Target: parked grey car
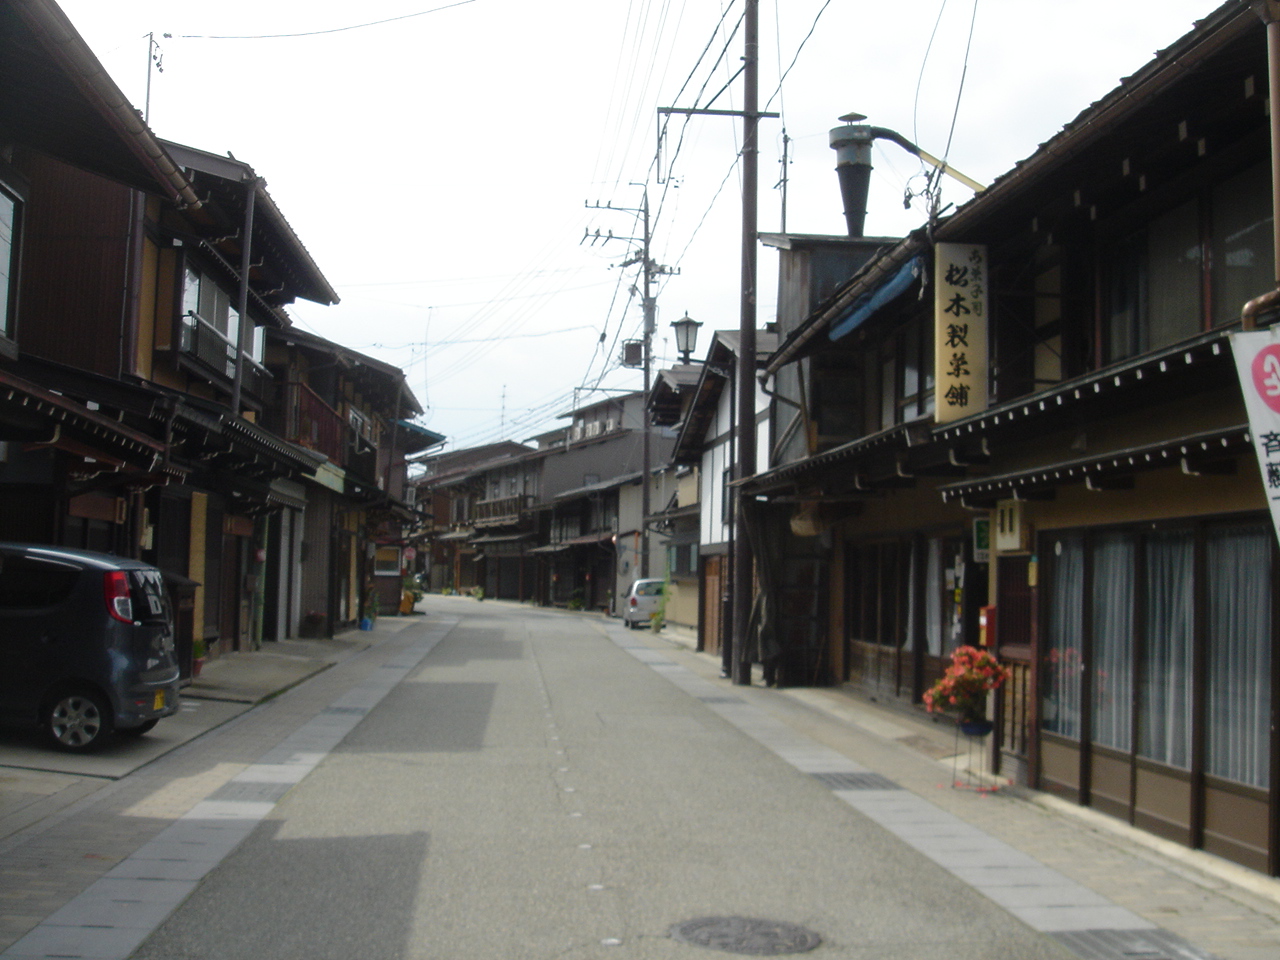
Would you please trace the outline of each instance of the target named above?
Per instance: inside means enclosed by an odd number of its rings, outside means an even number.
[[[179,671],[175,655],[172,607],[159,569],[142,562],[94,552],[26,544],[0,543],[0,718],[40,726],[57,749],[80,752],[96,749],[114,733],[142,735],[179,708]]]
[[[663,579],[638,579],[633,582],[624,601],[621,617],[628,628],[634,629],[643,626],[649,626],[653,618],[662,608],[664,585]]]

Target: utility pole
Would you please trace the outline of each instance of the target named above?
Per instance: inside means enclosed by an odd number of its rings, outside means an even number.
[[[735,480],[742,481],[756,473],[756,435],[755,396],[757,271],[758,131],[760,117],[758,111],[758,0],[747,0],[744,17],[744,107],[741,296],[738,363],[736,368],[738,449]],[[753,589],[752,549],[748,535],[745,496],[740,485],[736,495],[733,579],[733,627],[734,649],[731,680],[738,685],[750,685],[752,665],[745,655]]]
[[[642,458],[641,549],[639,577],[643,579],[650,577],[650,544],[648,519],[651,511],[650,488],[652,465],[651,434],[651,416],[648,404],[650,399],[652,357],[651,342],[655,328],[656,304],[651,294],[650,215],[647,188],[643,195],[643,261],[642,278],[643,340],[643,378],[642,421],[643,427]]]
[[[619,239],[642,243],[641,252],[620,264],[622,268],[637,264],[641,265],[642,281],[641,287],[643,327],[642,468],[641,538],[638,578],[648,578],[650,574],[650,534],[648,520],[651,509],[651,489],[652,455],[651,436],[652,426],[649,405],[652,376],[652,339],[656,326],[656,299],[652,294],[652,277],[674,273],[671,268],[655,264],[651,257],[651,233],[649,199],[646,188],[640,209],[615,207],[611,204],[586,205],[592,209],[607,209],[642,214],[642,237],[621,237],[610,233],[602,237],[598,230],[593,238],[588,234],[584,238],[607,240]]]
[[[741,280],[739,354],[734,382],[736,394],[734,480],[742,480],[756,473],[755,373],[756,353],[756,299],[758,191],[758,128],[760,119],[780,117],[778,113],[761,112],[758,108],[759,58],[759,0],[746,0],[744,15],[744,109],[739,111],[693,108],[658,108],[658,114],[673,114],[741,117],[744,121]],[[750,662],[743,659],[752,600],[753,584],[752,556],[740,488],[735,488],[733,519],[735,534],[731,560],[732,630],[725,644],[724,659],[736,684],[750,684]]]

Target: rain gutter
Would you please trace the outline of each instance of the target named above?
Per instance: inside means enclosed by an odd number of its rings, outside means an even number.
[[[124,96],[62,11],[52,0],[12,0],[12,5],[50,52],[55,53],[72,74],[87,97],[96,104],[103,116],[121,133],[143,165],[154,175],[158,186],[167,188],[171,199],[181,200],[189,209],[200,209],[202,203],[180,169],[175,165],[141,118],[137,110]]]

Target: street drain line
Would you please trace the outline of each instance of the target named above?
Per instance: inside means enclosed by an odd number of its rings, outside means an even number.
[[[739,955],[773,956],[806,952],[815,949],[822,941],[819,935],[795,924],[740,917],[707,917],[683,922],[672,927],[669,932],[671,937],[681,942]]]
[[[816,773],[810,775],[816,780],[833,790],[902,790],[900,786],[881,774],[873,772],[860,772],[858,773]]]
[[[1088,931],[1061,932],[1050,934],[1060,943],[1085,960],[1216,960],[1215,955],[1196,947],[1175,934],[1165,930],[1128,931],[1122,930],[1092,930]]]

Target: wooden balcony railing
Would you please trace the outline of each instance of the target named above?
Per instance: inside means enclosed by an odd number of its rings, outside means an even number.
[[[475,523],[495,525],[501,523],[513,523],[519,520],[522,514],[531,508],[533,498],[528,495],[521,494],[475,502],[472,512],[472,518]]]
[[[292,381],[282,385],[284,392],[284,419],[283,430],[285,439],[325,455],[337,466],[346,467],[347,454],[352,441],[351,430],[345,420],[312,390],[304,384]]]

